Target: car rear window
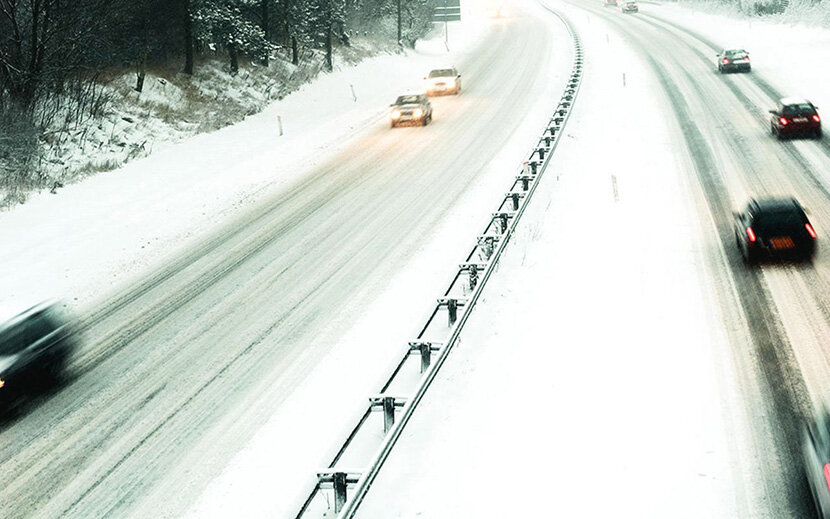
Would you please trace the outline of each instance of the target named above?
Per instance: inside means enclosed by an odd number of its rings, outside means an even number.
[[[725,55],[731,57],[744,57],[748,54],[745,50],[741,49],[736,49],[738,50],[727,50],[725,51]]]
[[[440,69],[436,70],[432,70],[429,74],[430,79],[431,78],[440,77],[449,77],[454,76],[453,70],[451,69]]]
[[[814,113],[814,109],[812,105],[808,103],[802,104],[785,105],[782,112],[786,115],[809,115]]]
[[[804,215],[799,210],[782,210],[764,211],[757,215],[755,219],[756,226],[763,230],[769,228],[801,227],[805,219]]]

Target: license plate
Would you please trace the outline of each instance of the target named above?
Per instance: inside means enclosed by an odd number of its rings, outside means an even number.
[[[809,120],[805,117],[797,117],[792,120],[795,122],[806,122]]]
[[[795,245],[791,237],[776,237],[770,239],[770,243],[773,249],[780,250],[792,249]]]

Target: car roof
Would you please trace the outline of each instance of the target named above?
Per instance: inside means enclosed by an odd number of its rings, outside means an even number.
[[[779,198],[771,198],[764,198],[750,201],[750,205],[754,208],[761,211],[769,211],[790,210],[795,209],[802,210],[802,207],[798,201],[791,197],[787,198],[783,197]]]
[[[397,97],[416,96],[422,95],[426,95],[426,91],[408,91],[410,92],[405,92],[398,95]]]
[[[804,98],[796,97],[785,97],[779,100],[782,105],[812,104],[810,101]]]

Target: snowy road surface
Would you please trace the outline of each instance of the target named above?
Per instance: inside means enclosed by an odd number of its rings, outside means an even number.
[[[18,517],[178,516],[183,512],[236,452],[300,389],[372,301],[404,272],[425,277],[406,283],[412,302],[397,294],[385,304],[401,315],[376,312],[395,333],[409,333],[399,318],[417,314],[433,274],[462,243],[457,236],[471,236],[478,224],[479,206],[500,196],[505,177],[525,153],[528,140],[539,129],[560,86],[554,80],[554,31],[549,23],[521,13],[511,20],[485,21],[485,38],[454,58],[464,77],[464,94],[435,100],[435,120],[428,126],[390,130],[382,110],[370,120],[371,129],[305,174],[294,184],[268,198],[95,309],[83,315],[85,346],[73,368],[76,377],[61,392],[35,403],[3,424],[0,434],[1,516]],[[317,390],[283,426],[291,435],[270,466],[274,484],[266,484],[269,516],[290,514],[309,474],[321,463],[352,418],[354,394],[367,394],[397,351],[383,348],[384,333],[369,340],[364,334]],[[452,231],[437,250],[433,243],[443,227]],[[295,485],[274,493],[282,477]],[[430,263],[416,262],[419,252],[431,253]],[[448,56],[436,53],[433,60],[441,67]],[[380,108],[392,99],[377,99]]]

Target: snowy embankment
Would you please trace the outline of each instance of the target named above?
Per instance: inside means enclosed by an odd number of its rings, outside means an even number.
[[[419,43],[414,51],[369,59],[356,66],[325,74],[293,94],[240,123],[155,150],[151,156],[134,161],[117,170],[100,174],[60,190],[55,195],[44,192],[33,196],[26,204],[0,214],[0,236],[3,242],[0,305],[6,314],[45,298],[63,299],[80,312],[113,290],[199,240],[210,229],[241,214],[248,207],[292,185],[307,172],[385,121],[387,106],[402,91],[420,88],[425,71],[444,64],[474,42],[480,30],[475,24],[468,34],[452,34],[453,54],[447,55],[442,35]]]

